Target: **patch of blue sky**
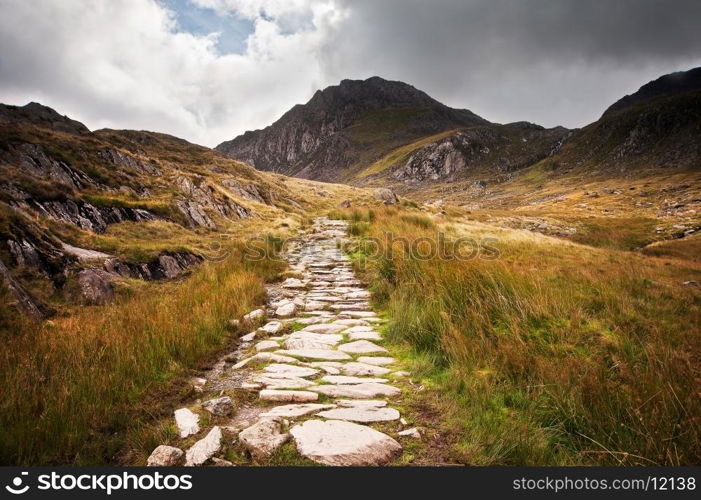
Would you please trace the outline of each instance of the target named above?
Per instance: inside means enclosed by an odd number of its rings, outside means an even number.
[[[234,14],[221,15],[212,9],[198,7],[189,0],[162,0],[163,5],[176,13],[179,30],[198,35],[207,35],[213,33],[219,33],[217,48],[221,54],[240,54],[244,52],[246,39],[253,31],[253,24],[251,20],[238,17]]]

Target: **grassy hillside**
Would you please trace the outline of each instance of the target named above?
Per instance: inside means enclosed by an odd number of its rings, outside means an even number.
[[[426,411],[446,417],[439,424],[455,460],[472,465],[562,465],[585,464],[637,465],[699,464],[701,444],[698,359],[701,354],[701,291],[683,282],[701,280],[698,261],[652,258],[625,251],[572,244],[524,230],[501,228],[475,221],[459,212],[436,219],[414,210],[388,209],[381,211],[335,213],[355,220],[351,230],[363,238],[348,249],[373,285],[374,299],[390,316],[389,339],[408,348],[407,354],[426,389],[417,404]],[[463,257],[476,248],[474,259],[451,259],[457,239],[463,237]],[[379,251],[369,255],[368,237],[379,243]],[[443,248],[443,257],[429,254],[432,247]],[[445,235],[444,243],[437,244],[439,231]]]

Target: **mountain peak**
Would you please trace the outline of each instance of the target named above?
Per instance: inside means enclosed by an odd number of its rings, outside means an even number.
[[[367,155],[371,150],[379,154],[387,148],[431,134],[462,127],[489,124],[489,122],[468,110],[451,108],[434,99],[424,92],[406,83],[374,76],[363,80],[344,79],[339,84],[317,91],[306,104],[294,106],[278,120],[264,129],[246,133],[232,140],[220,144],[216,149],[225,155],[248,163],[260,169],[321,180],[337,181],[341,170],[358,162],[362,151]]]
[[[74,134],[81,134],[88,133],[89,129],[83,124],[64,115],[61,115],[53,109],[49,107],[36,102],[31,102],[23,106],[19,106],[0,104],[0,123],[16,123],[27,122],[42,127]]]
[[[606,109],[602,116],[605,116],[633,106],[641,102],[665,95],[696,90],[701,90],[701,66],[687,71],[680,71],[664,75],[642,86],[634,93],[623,97]]]

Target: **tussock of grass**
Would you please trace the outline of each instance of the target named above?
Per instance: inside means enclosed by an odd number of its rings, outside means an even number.
[[[242,249],[236,246],[230,259],[217,264],[207,263],[182,284],[172,283],[138,290],[111,306],[79,309],[72,314],[40,325],[28,324],[5,335],[0,344],[0,383],[4,389],[0,409],[0,462],[7,464],[64,463],[94,464],[112,461],[120,441],[113,436],[129,427],[133,409],[150,389],[193,366],[205,355],[220,347],[227,336],[227,321],[244,313],[264,298],[262,275],[274,274],[280,265],[267,260],[255,263],[244,263]]]
[[[404,244],[388,248],[385,237],[389,232],[410,241],[436,237],[434,230],[417,227],[400,214],[377,212],[375,222],[369,225],[368,235],[384,245],[381,259],[355,259],[366,264],[378,303],[387,310],[392,321],[387,335],[391,341],[409,344],[432,368],[426,372],[427,382],[439,389],[437,402],[457,443],[452,450],[457,461],[473,464],[696,464],[701,460],[701,439],[698,364],[701,347],[699,328],[701,296],[697,290],[681,286],[683,277],[698,276],[699,272],[674,267],[627,252],[589,249],[584,247],[502,239],[498,244],[501,256],[498,260],[475,259],[468,261],[438,259],[421,260],[407,253]],[[357,245],[356,254],[363,254],[362,245]]]

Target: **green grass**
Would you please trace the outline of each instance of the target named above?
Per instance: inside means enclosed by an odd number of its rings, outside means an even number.
[[[392,319],[386,335],[392,343],[410,345],[414,356],[423,361],[422,382],[432,389],[429,402],[442,415],[444,430],[454,442],[451,448],[452,459],[468,464],[489,465],[650,465],[689,465],[701,462],[701,429],[697,423],[701,408],[698,374],[694,360],[701,354],[700,316],[701,292],[681,285],[682,279],[699,278],[699,270],[671,266],[628,252],[503,239],[498,243],[502,258],[495,260],[416,259],[400,245],[384,249],[383,259],[358,259],[363,245],[353,247],[356,264],[363,262],[377,302]],[[409,240],[435,237],[435,229],[417,227],[395,212],[378,214],[366,233],[383,243],[388,232]]]

